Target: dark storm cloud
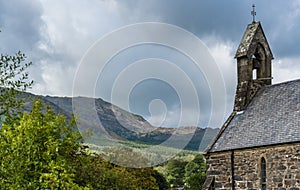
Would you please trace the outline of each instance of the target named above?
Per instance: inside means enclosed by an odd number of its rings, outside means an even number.
[[[144,13],[139,15],[141,20],[147,19],[147,15],[157,15],[157,19],[161,21],[176,25],[201,36],[210,34],[214,33],[219,34],[223,36],[227,36],[231,38],[239,35],[241,30],[245,27],[245,23],[247,23],[247,19],[250,20],[249,14],[249,7],[247,1],[241,1],[237,0],[231,1],[218,1],[214,0],[210,1],[196,0],[184,1],[186,0],[169,0],[161,1],[157,0],[150,3],[151,9],[148,4],[137,4],[133,5],[133,1],[121,1],[125,4],[129,3],[128,4],[128,9],[130,6],[130,10],[135,9],[141,10],[137,13]]]
[[[42,30],[45,25],[42,19],[43,10],[42,6],[40,2],[36,0],[11,0],[7,1],[0,1],[0,27],[2,31],[0,34],[0,52],[4,54],[14,54],[19,51],[21,51],[26,54],[28,63],[31,60],[34,64],[30,69],[31,76],[37,84],[42,81],[42,76],[40,60],[48,56],[46,53],[39,48],[39,44],[43,37]]]
[[[300,24],[299,20],[300,16],[299,9],[299,1],[290,1],[288,2],[280,0],[259,0],[252,1],[228,0],[224,1],[212,0],[177,0],[151,1],[151,3],[138,3],[134,0],[133,0],[119,2],[128,6],[128,10],[130,10],[131,14],[135,14],[138,21],[144,21],[154,17],[158,20],[164,22],[177,25],[188,30],[201,37],[213,34],[221,37],[224,41],[229,40],[239,43],[247,24],[252,22],[252,18],[251,14],[252,4],[255,3],[257,15],[256,20],[262,22],[264,28],[274,52],[278,56],[291,56],[300,54],[299,48],[296,48],[300,42],[300,35],[297,34],[300,29]]]
[[[2,32],[0,35],[0,42],[2,45],[0,46],[1,52],[13,53],[20,50],[27,52],[33,51],[36,47],[41,37],[40,33],[41,27],[43,24],[42,19],[41,21],[42,8],[39,2],[34,0],[21,0],[23,1],[15,0],[11,0],[7,1],[0,1],[0,25]]]

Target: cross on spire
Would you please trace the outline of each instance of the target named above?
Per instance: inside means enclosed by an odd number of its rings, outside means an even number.
[[[252,17],[253,15],[253,24],[255,21],[256,12],[255,9],[255,4],[252,5],[253,10],[251,12]]]

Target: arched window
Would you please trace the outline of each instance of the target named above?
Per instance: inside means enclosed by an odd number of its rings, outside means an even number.
[[[266,190],[266,161],[264,157],[262,157],[261,160],[261,184],[262,190]]]

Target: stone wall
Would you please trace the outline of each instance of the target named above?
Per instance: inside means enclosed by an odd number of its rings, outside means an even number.
[[[214,176],[214,185],[216,189],[231,189],[231,161],[230,163],[231,156],[231,152],[226,152],[222,153],[214,153],[210,155],[208,155],[206,159],[207,169],[206,175],[209,176]]]
[[[266,160],[267,180],[267,189],[278,190],[300,190],[300,143],[295,144],[291,144],[249,149],[241,150],[234,150],[234,171],[235,189],[261,189],[261,159],[263,156]],[[212,153],[207,156],[207,176],[215,176],[215,189],[232,189],[231,182],[231,151],[220,153]]]

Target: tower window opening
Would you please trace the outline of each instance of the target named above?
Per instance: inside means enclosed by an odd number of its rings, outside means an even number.
[[[252,54],[252,70],[253,68],[252,73],[252,78],[253,80],[257,80],[258,79],[257,72],[258,74],[258,69],[260,69],[260,62],[258,57],[260,56],[258,54],[254,54],[253,56]]]
[[[253,80],[257,80],[257,69],[253,69]]]

